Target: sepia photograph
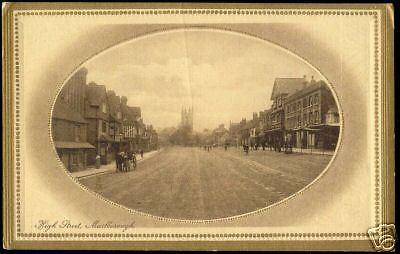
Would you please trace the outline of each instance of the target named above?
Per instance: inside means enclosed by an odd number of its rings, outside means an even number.
[[[393,7],[389,4],[357,4],[109,3],[7,3],[3,5],[3,140],[3,249],[180,250],[365,251],[394,251],[396,239],[394,197],[394,150]]]
[[[206,220],[237,216],[268,207],[293,195],[317,179],[328,167],[334,156],[340,133],[340,107],[335,97],[335,92],[318,70],[293,53],[268,41],[234,32],[208,29],[179,29],[170,31],[155,33],[127,41],[102,52],[86,62],[66,81],[57,97],[52,114],[52,135],[56,151],[66,170],[84,186],[111,201],[130,209],[156,216],[178,219]]]

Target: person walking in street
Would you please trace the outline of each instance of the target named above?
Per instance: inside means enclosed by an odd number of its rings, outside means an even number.
[[[119,164],[120,172],[124,172],[125,167],[124,162],[124,153],[122,150],[119,154]]]
[[[125,172],[131,171],[130,170],[130,162],[128,158],[128,153],[124,153],[124,158]]]
[[[127,154],[127,158],[129,165],[129,170],[134,170],[136,165],[135,163],[134,165],[134,159],[135,155],[134,154],[130,149]]]
[[[121,172],[122,170],[122,163],[121,156],[120,152],[117,152],[115,156],[116,166],[116,170],[117,172]]]
[[[141,158],[143,158],[143,153],[144,153],[142,148],[140,151]]]

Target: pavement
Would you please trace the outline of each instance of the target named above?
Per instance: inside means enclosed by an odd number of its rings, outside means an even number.
[[[288,154],[271,151],[253,151],[246,155],[241,149],[229,148],[227,152],[222,148],[215,148],[208,152],[200,148],[168,147],[150,157],[141,163],[134,172],[102,174],[93,177],[81,178],[81,183],[108,199],[119,204],[139,211],[158,216],[182,219],[212,219],[233,216],[253,211],[275,203],[291,195],[306,186],[322,172],[333,156],[328,155],[302,154],[298,153]]]
[[[98,170],[94,167],[89,167],[85,170],[74,172],[71,173],[72,176],[79,179],[87,178],[99,175],[111,173],[116,173],[116,166],[115,161],[112,162],[108,164],[104,165],[102,165]],[[154,150],[156,151],[151,151],[143,154],[143,159],[140,155],[136,155],[137,163],[138,163],[154,155],[156,153],[160,151],[158,150]]]

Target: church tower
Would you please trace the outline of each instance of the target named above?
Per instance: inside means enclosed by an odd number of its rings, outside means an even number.
[[[181,114],[181,127],[185,127],[189,128],[190,131],[193,131],[193,109],[194,108],[190,107],[187,109],[184,107],[182,107]]]

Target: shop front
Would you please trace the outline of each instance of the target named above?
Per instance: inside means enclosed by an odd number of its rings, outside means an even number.
[[[74,172],[86,169],[88,162],[87,158],[89,152],[95,150],[95,147],[88,143],[84,142],[78,142],[58,141],[54,141],[58,156],[64,165],[70,172]]]

